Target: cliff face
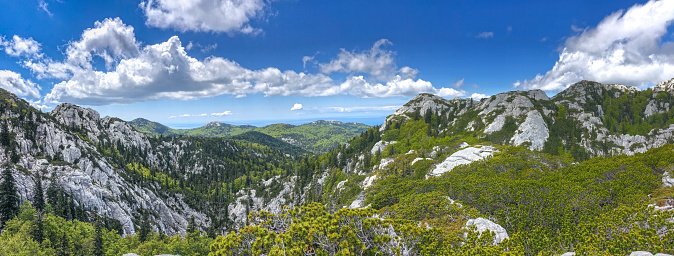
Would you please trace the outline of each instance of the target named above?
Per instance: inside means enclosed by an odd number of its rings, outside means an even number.
[[[171,235],[183,233],[190,215],[202,223],[208,223],[206,216],[192,209],[181,199],[181,195],[171,195],[164,193],[151,183],[146,186],[131,183],[123,175],[122,168],[109,157],[105,157],[96,146],[102,143],[115,144],[148,152],[147,162],[156,165],[168,162],[160,160],[167,157],[153,151],[151,143],[145,136],[135,131],[126,123],[118,119],[107,117],[101,118],[96,111],[69,104],[58,105],[50,114],[42,113],[31,108],[20,99],[5,93],[2,111],[3,121],[6,122],[11,139],[11,144],[2,146],[0,153],[0,162],[13,169],[17,182],[21,201],[32,198],[35,185],[34,176],[39,173],[42,177],[44,187],[57,186],[72,197],[77,206],[97,215],[115,219],[121,222],[124,234],[135,234],[134,222],[142,209],[153,211],[152,222],[157,224],[153,228]],[[178,148],[180,145],[166,145]]]

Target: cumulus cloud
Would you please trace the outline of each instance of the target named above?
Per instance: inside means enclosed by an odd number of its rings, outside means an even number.
[[[670,79],[674,76],[674,42],[662,40],[668,33],[668,29],[674,19],[674,1],[652,0],[644,4],[637,4],[625,11],[618,11],[604,18],[596,27],[583,29],[572,26],[572,30],[583,32],[567,39],[557,61],[552,69],[531,79],[515,82],[513,86],[528,89],[541,89],[547,91],[559,91],[580,80],[590,80],[605,83],[612,83],[641,86],[651,84]]]
[[[22,38],[16,35],[14,35],[11,40],[6,40],[0,36],[0,47],[4,48],[5,53],[11,56],[16,57],[20,57],[39,58],[41,55],[41,46],[38,42],[31,38]]]
[[[269,2],[264,0],[148,0],[140,3],[140,6],[146,16],[146,25],[161,28],[172,28],[183,32],[189,31],[218,32],[252,34],[257,34],[262,31],[249,25],[250,21],[262,15]]]
[[[290,110],[292,111],[301,110],[303,109],[303,105],[299,103],[295,103],[291,108]]]
[[[47,58],[23,61],[23,65],[33,71],[38,78],[61,79],[45,97],[44,102],[50,104],[66,102],[88,105],[121,104],[160,99],[178,99],[185,100],[224,95],[243,97],[249,94],[262,94],[266,96],[318,96],[351,95],[365,98],[411,96],[424,92],[450,97],[464,96],[466,92],[447,88],[436,89],[430,82],[414,78],[419,71],[411,67],[396,68],[392,52],[381,50],[382,45],[391,44],[386,40],[378,40],[368,53],[342,52],[331,65],[333,71],[325,73],[306,73],[289,70],[283,71],[273,67],[256,70],[248,69],[231,60],[213,56],[199,60],[188,55],[180,39],[176,35],[159,44],[143,45],[136,40],[132,27],[115,18],[95,23],[94,28],[85,30],[79,40],[68,43],[64,60],[60,62]],[[358,71],[389,78],[383,81],[359,75],[349,74],[343,81],[335,81],[328,73],[340,71]],[[106,70],[98,70],[92,63],[99,57],[106,62]],[[376,66],[367,68],[354,63],[358,62]],[[352,59],[351,65],[341,60]]]
[[[479,33],[476,37],[479,38],[490,38],[494,37],[494,33],[492,32],[483,32]]]
[[[451,88],[441,88],[434,94],[438,94],[436,95],[447,98],[453,98],[466,96],[466,92],[462,90],[458,90]]]
[[[136,41],[133,27],[129,25],[125,25],[120,18],[116,18],[112,19],[108,18],[102,22],[96,21],[93,28],[87,29],[83,32],[80,40],[75,42],[70,42],[66,51],[66,57],[67,63],[91,69],[92,56],[98,56],[104,59],[106,67],[110,68],[113,63],[118,60],[137,56],[140,52],[138,43]]]
[[[474,93],[469,97],[475,100],[478,100],[489,97],[490,96],[488,96],[484,94]]]
[[[34,98],[40,98],[40,93],[41,87],[34,83],[29,80],[22,78],[21,74],[17,73],[7,70],[0,70],[0,87],[16,95]]]
[[[318,65],[324,74],[328,74],[338,72],[356,74],[368,74],[381,81],[387,80],[396,73],[396,69],[394,57],[395,52],[383,49],[384,46],[393,45],[388,39],[380,39],[368,50],[363,52],[349,51],[342,49],[337,58],[332,60],[328,63],[322,63]],[[406,73],[412,71],[406,69]]]

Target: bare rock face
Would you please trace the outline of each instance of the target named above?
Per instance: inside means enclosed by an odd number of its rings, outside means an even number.
[[[526,142],[530,142],[532,144],[528,147],[532,150],[542,150],[549,136],[548,127],[539,111],[529,111],[525,120],[519,127],[512,138],[511,137],[510,143],[517,146],[521,145]]]
[[[497,151],[495,147],[489,146],[484,146],[480,147],[469,147],[458,151],[454,153],[448,157],[441,163],[436,166],[429,175],[435,176],[439,176],[445,173],[450,171],[456,167],[460,165],[467,164],[483,159],[490,156]]]
[[[396,143],[396,141],[378,141],[373,147],[370,151],[371,155],[375,155],[378,152],[384,152],[384,151],[388,145],[390,145]]]
[[[190,216],[195,216],[195,220],[202,226],[207,226],[209,220],[205,215],[190,208],[182,199],[182,195],[172,195],[158,189],[158,185],[151,183],[141,187],[123,178],[123,168],[114,164],[97,149],[97,143],[106,143],[134,147],[139,150],[148,152],[148,163],[157,164],[160,160],[170,158],[153,151],[150,141],[142,134],[134,130],[124,121],[111,117],[101,118],[96,111],[71,104],[60,104],[49,115],[36,112],[30,113],[27,118],[36,125],[31,131],[22,124],[9,122],[9,128],[15,133],[16,151],[21,156],[17,164],[28,171],[15,171],[18,186],[18,192],[22,200],[27,200],[33,196],[35,184],[34,175],[39,172],[43,178],[43,187],[57,186],[74,199],[76,205],[92,213],[118,220],[122,225],[124,234],[129,235],[136,234],[134,223],[140,209],[147,209],[155,213],[151,217],[156,225],[153,230],[171,235],[183,234]],[[0,150],[0,162],[6,163],[10,160],[5,150]],[[5,112],[5,116],[15,116],[15,113]]]
[[[467,227],[471,226],[475,226],[478,232],[482,233],[486,231],[495,233],[494,239],[493,241],[493,245],[496,245],[500,243],[504,240],[509,238],[507,231],[501,226],[487,219],[481,218],[474,219],[470,219],[466,222],[465,226]]]

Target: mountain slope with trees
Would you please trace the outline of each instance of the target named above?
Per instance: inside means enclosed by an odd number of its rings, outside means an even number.
[[[257,127],[249,125],[233,125],[215,121],[207,124],[201,127],[190,129],[173,129],[159,123],[140,118],[129,122],[135,129],[148,135],[156,137],[160,135],[167,136],[181,136],[227,138],[253,131],[265,134],[312,152],[321,153],[331,150],[344,143],[370,127],[361,123],[345,123],[337,121],[325,121],[321,120],[300,125],[280,124],[274,124],[262,127]]]
[[[165,253],[225,255],[372,254],[441,255],[559,255],[570,251],[582,255],[625,255],[638,250],[674,254],[674,124],[673,113],[674,79],[646,90],[582,81],[550,98],[541,91],[513,91],[482,99],[447,99],[422,93],[389,116],[382,125],[370,128],[325,154],[293,154],[268,142],[268,134],[250,133],[236,140],[195,136],[144,136],[119,119],[98,117],[95,111],[63,103],[50,114],[38,112],[13,95],[5,95],[3,110],[7,128],[2,128],[0,158],[16,179],[18,202],[31,201],[34,206],[24,205],[10,218],[0,243],[35,254],[64,250],[96,252],[100,243],[107,256],[131,251],[143,255]],[[69,237],[65,245],[53,244],[60,231],[45,231],[54,222],[86,228],[79,237]],[[133,231],[108,209],[115,205],[130,207]],[[34,218],[32,211],[39,206],[38,185],[46,187],[44,218]],[[100,193],[105,211],[93,203]],[[81,187],[81,183],[97,192],[90,195]],[[135,235],[122,238],[117,232]],[[168,238],[161,235],[186,234]]]

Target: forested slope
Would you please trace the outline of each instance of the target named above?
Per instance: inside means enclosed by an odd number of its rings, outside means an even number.
[[[274,124],[262,127],[257,127],[249,125],[233,125],[215,121],[207,124],[201,127],[190,129],[173,129],[159,123],[140,118],[128,122],[136,129],[150,136],[156,137],[161,135],[166,136],[186,136],[201,137],[228,138],[250,132],[259,132],[273,137],[311,152],[322,153],[333,149],[349,140],[370,127],[361,123],[345,123],[337,121],[326,121],[320,120],[300,125],[280,124]]]

